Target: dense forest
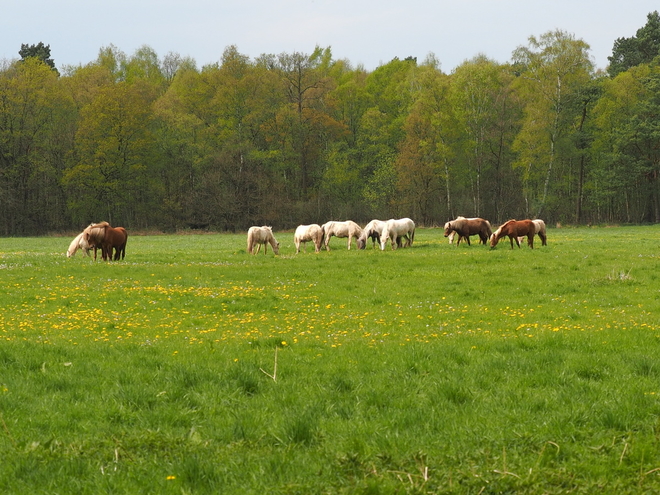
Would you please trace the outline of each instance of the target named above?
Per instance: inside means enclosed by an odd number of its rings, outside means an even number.
[[[495,224],[510,218],[541,217],[551,224],[624,223],[660,222],[660,16],[654,11],[633,37],[615,39],[607,72],[595,70],[587,43],[559,29],[530,39],[503,64],[478,55],[446,75],[432,54],[423,61],[396,58],[370,72],[333,57],[330,48],[316,47],[312,53],[266,54],[252,60],[230,45],[217,63],[198,69],[194,60],[170,53],[161,58],[146,45],[129,57],[112,45],[100,49],[98,59],[86,65],[56,69],[47,45],[22,45],[18,60],[0,62],[0,236],[32,235],[81,229],[92,221],[106,221],[132,229],[176,230],[190,228],[244,230],[253,225],[271,224],[275,229],[289,229],[303,223],[351,219],[363,223],[374,218],[411,217],[420,225],[438,225],[458,215],[485,217]]]

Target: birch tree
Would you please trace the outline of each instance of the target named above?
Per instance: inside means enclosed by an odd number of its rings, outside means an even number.
[[[519,155],[515,165],[523,169],[528,215],[540,216],[545,210],[554,170],[559,157],[560,141],[569,132],[575,116],[568,114],[567,109],[576,107],[567,104],[567,100],[573,96],[578,89],[589,81],[593,72],[593,65],[589,57],[589,45],[562,30],[555,30],[547,33],[538,38],[530,36],[528,46],[520,46],[513,53],[514,63],[520,71],[518,82],[522,97],[526,101],[522,128],[513,146]]]

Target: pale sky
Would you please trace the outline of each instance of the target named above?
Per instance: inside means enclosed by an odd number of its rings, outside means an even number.
[[[616,38],[634,36],[637,30],[646,24],[647,14],[660,8],[658,0],[451,0],[176,0],[0,0],[0,61],[16,59],[22,43],[35,44],[41,41],[50,46],[56,66],[86,64],[95,60],[101,48],[113,45],[130,56],[141,46],[149,45],[162,59],[169,51],[194,58],[198,67],[217,62],[228,45],[235,45],[239,52],[253,59],[262,54],[311,53],[317,45],[331,48],[334,59],[346,59],[354,66],[361,65],[370,71],[395,58],[416,57],[420,63],[431,53],[440,61],[442,71],[449,73],[464,61],[482,53],[500,63],[509,62],[514,48],[527,44],[529,36],[539,36],[551,30],[561,29],[588,43],[597,68],[606,68]]]

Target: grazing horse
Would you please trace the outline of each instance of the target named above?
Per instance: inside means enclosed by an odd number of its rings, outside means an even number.
[[[491,248],[494,248],[502,237],[509,236],[512,250],[514,239],[520,249],[519,237],[527,237],[529,247],[533,249],[533,240],[535,233],[535,225],[531,219],[518,221],[516,220],[509,220],[499,227],[492,236],[490,243]]]
[[[294,235],[294,242],[296,249],[296,254],[298,254],[300,250],[300,244],[303,243],[303,251],[306,252],[306,242],[311,241],[314,243],[316,253],[320,252],[323,241],[323,229],[317,224],[312,224],[310,225],[299,225],[296,229]]]
[[[485,245],[492,234],[491,226],[489,222],[481,218],[473,218],[457,217],[457,219],[447,222],[444,227],[444,236],[448,237],[455,232],[459,237],[457,242],[457,246],[460,245],[461,239],[465,239],[468,245],[470,245],[470,235],[478,235],[482,243]]]
[[[535,228],[535,234],[538,235],[542,242],[542,246],[547,246],[546,224],[543,220],[539,219],[534,219],[533,221]],[[519,244],[525,236],[518,237]]]
[[[109,226],[111,225],[106,221],[98,223],[92,223],[82,231],[82,240],[87,243],[90,247],[94,249],[94,259],[96,262],[97,256],[97,249],[101,248],[102,252],[102,256],[105,261],[104,253],[101,244],[102,244],[105,232],[105,227]]]
[[[376,248],[376,243],[380,244],[380,238],[384,227],[386,222],[379,220],[372,220],[366,225],[357,241],[357,245],[358,249],[366,249],[367,239],[372,238],[372,247]]]
[[[335,236],[339,238],[348,238],[348,242],[347,245],[349,251],[350,249],[352,240],[355,236],[357,243],[357,240],[362,233],[361,227],[356,223],[350,220],[342,222],[334,221],[330,221],[322,225],[321,228],[323,232],[324,244],[326,250],[329,251],[329,242],[331,237]]]
[[[414,240],[415,226],[414,222],[409,218],[403,218],[401,219],[391,219],[386,222],[380,237],[380,247],[381,251],[385,249],[386,244],[389,239],[391,242],[392,250],[401,247],[401,238],[406,237],[406,242],[403,247],[411,246]]]
[[[83,236],[83,232],[82,232],[76,236],[70,244],[66,254],[68,258],[74,256],[78,249],[82,249],[83,255],[88,257],[90,256],[89,252],[92,247],[84,240]]]
[[[247,247],[248,253],[257,255],[262,245],[264,245],[264,254],[267,254],[267,246],[270,244],[275,254],[279,255],[279,242],[277,242],[272,232],[272,227],[268,226],[254,226],[249,228],[247,235]],[[257,246],[256,252],[254,249],[255,243]]]
[[[101,248],[102,258],[104,261],[113,259],[113,249],[115,249],[114,260],[124,259],[128,234],[123,227],[112,228],[108,222],[102,222],[97,224],[92,224],[83,231],[83,238],[90,246],[94,246],[94,258],[96,261],[96,251],[99,246]]]

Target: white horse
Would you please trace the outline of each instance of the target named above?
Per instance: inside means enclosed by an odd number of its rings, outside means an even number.
[[[321,227],[317,224],[313,224],[309,225],[301,225],[296,228],[294,235],[294,243],[296,247],[296,253],[299,253],[300,249],[300,244],[303,243],[303,251],[306,252],[306,242],[311,241],[314,243],[316,254],[320,251],[323,241],[323,232]]]
[[[387,221],[381,235],[380,246],[381,250],[384,250],[388,240],[390,240],[393,250],[401,246],[401,238],[406,237],[406,242],[403,247],[411,246],[414,240],[415,226],[414,222],[409,218],[403,218],[401,219],[391,219]]]
[[[275,254],[279,255],[279,242],[277,242],[272,232],[272,227],[266,226],[258,227],[257,225],[249,228],[247,235],[247,247],[248,253],[257,255],[262,245],[264,245],[264,254],[267,254],[267,246],[270,244]],[[258,246],[255,252],[254,249],[255,243]]]
[[[365,249],[367,242],[368,238],[372,238],[372,246],[375,247],[377,242],[380,243],[380,240],[383,229],[385,226],[386,222],[384,221],[374,219],[367,224],[363,230],[357,241],[357,245],[358,249]]]
[[[82,249],[83,255],[88,257],[90,256],[89,252],[92,248],[84,238],[84,232],[82,232],[76,236],[70,244],[66,254],[68,258],[74,256],[78,249]]]
[[[540,219],[534,219],[533,221],[535,229],[535,234],[538,235],[542,242],[543,247],[547,245],[546,225],[544,221]],[[518,237],[519,244],[525,237]]]
[[[353,237],[356,237],[356,242],[362,232],[361,227],[356,223],[350,220],[342,222],[334,221],[328,222],[322,225],[321,228],[323,232],[325,250],[330,250],[328,245],[331,237],[334,236],[341,238],[348,238],[348,250],[350,250]]]

